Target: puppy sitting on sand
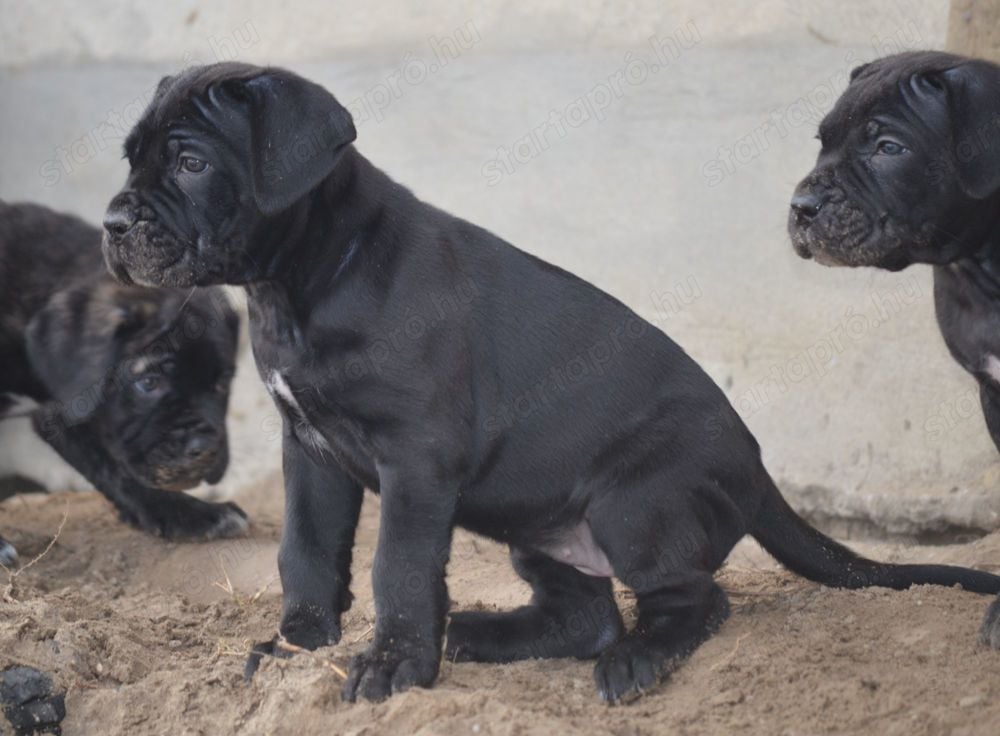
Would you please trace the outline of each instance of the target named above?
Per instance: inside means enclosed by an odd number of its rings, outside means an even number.
[[[808,526],[784,501],[762,464],[758,445],[721,391],[679,346],[616,300],[573,275],[522,252],[490,232],[426,204],[365,159],[352,144],[356,134],[349,114],[327,90],[286,70],[220,63],[165,78],[125,145],[132,173],[106,212],[105,254],[111,270],[123,281],[172,286],[241,284],[248,293],[252,342],[258,369],[284,419],[285,524],[279,559],[284,598],[280,632],[292,643],[310,649],[340,640],[340,615],[350,604],[350,561],[363,487],[381,494],[381,519],[373,575],[377,619],[373,644],[353,661],[342,695],[377,700],[413,686],[429,686],[438,675],[448,604],[444,573],[456,524],[510,545],[513,566],[535,591],[531,604],[507,613],[452,613],[446,652],[453,659],[502,662],[533,657],[596,657],[595,677],[601,698],[615,702],[653,685],[720,626],[730,612],[726,597],[712,577],[739,538],[750,533],[789,568],[813,580],[841,587],[959,584],[978,593],[1000,591],[1000,577],[966,569],[929,565],[887,565],[863,559]],[[627,632],[612,596],[612,576],[630,586],[638,601],[638,624]],[[591,614],[567,636],[550,636],[583,608]],[[560,368],[590,359],[603,367],[561,378]],[[542,387],[544,397],[530,413],[510,410]]]

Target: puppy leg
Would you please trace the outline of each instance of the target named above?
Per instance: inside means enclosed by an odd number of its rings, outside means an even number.
[[[709,573],[692,571],[678,572],[669,583],[661,577],[660,588],[637,592],[639,615],[635,629],[603,652],[595,668],[595,678],[601,698],[612,703],[642,693],[666,676],[719,628],[728,616],[730,610],[726,596]]]
[[[451,615],[447,635],[446,656],[454,661],[507,662],[532,658],[557,658],[561,657],[592,658],[619,639],[624,630],[620,613],[614,601],[610,579],[589,576],[568,565],[558,562],[539,552],[511,548],[511,559],[517,573],[532,586],[533,594],[531,604],[506,612],[459,612]]]
[[[310,650],[339,642],[341,635],[340,621],[342,612],[348,610],[352,601],[350,590],[352,552],[356,527],[363,498],[363,488],[336,465],[317,465],[293,436],[286,434],[283,443],[283,458],[285,485],[285,520],[279,554],[279,571],[283,588],[282,617],[278,632],[290,643]],[[250,681],[259,666],[262,656],[288,656],[276,639],[256,645],[244,669],[244,679]]]
[[[980,397],[983,414],[989,433],[996,447],[1000,452],[1000,390],[988,377],[980,381]]]
[[[447,473],[430,468],[410,470],[379,468],[380,488],[382,499],[380,526],[373,571],[376,620],[374,639],[368,650],[352,659],[348,678],[341,696],[352,703],[357,697],[376,701],[413,687],[429,687],[439,672],[443,633],[448,601],[445,580],[445,569],[449,555],[456,493]]]
[[[1000,390],[986,378],[980,384],[980,391],[981,405],[988,430],[996,447],[1000,452]],[[985,614],[980,631],[980,638],[983,643],[995,649],[1000,650],[1000,596],[989,607]]]
[[[114,505],[123,521],[149,533],[171,539],[188,539],[203,540],[244,535],[248,527],[246,514],[233,503],[209,503],[179,492],[169,492],[149,487],[120,474],[117,463],[103,448],[91,427],[86,423],[69,426],[61,420],[57,409],[43,405],[32,414],[35,431]]]
[[[13,545],[8,542],[0,535],[0,565],[10,568],[17,564],[18,558],[17,552]]]
[[[595,667],[594,675],[600,695],[605,701],[615,702],[637,695],[658,683],[719,628],[730,613],[727,598],[712,576],[724,546],[717,543],[730,541],[725,525],[717,524],[708,508],[687,509],[677,493],[639,493],[619,496],[616,508],[595,511],[590,518],[600,520],[593,530],[596,539],[607,554],[618,577],[636,593],[638,616],[634,629],[602,653]],[[733,530],[733,544],[741,533]],[[674,481],[674,489],[684,487]]]
[[[286,500],[284,526],[279,554],[279,568],[283,589],[283,610],[280,631],[291,643],[310,649],[339,642],[340,637],[340,615],[351,606],[350,571],[355,531],[363,498],[363,488],[336,465],[316,465],[293,436],[285,436],[283,455]]]

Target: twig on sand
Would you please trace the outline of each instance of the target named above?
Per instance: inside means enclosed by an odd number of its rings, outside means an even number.
[[[213,585],[224,591],[239,607],[244,608],[256,603],[277,579],[276,574],[254,593],[251,595],[243,597],[238,594],[220,556],[218,562],[221,571],[225,579],[224,583],[214,580]]]
[[[367,637],[374,629],[374,624],[369,624],[365,631],[364,631],[353,639],[352,639],[351,643],[357,643],[361,641]]]
[[[52,549],[60,537],[68,518],[69,508],[69,502],[67,500],[62,518],[56,532],[43,551],[21,567],[16,569],[12,569],[0,563],[0,567],[7,573],[7,582],[0,597],[4,603],[16,603],[15,589],[17,578],[23,573],[44,558]]]
[[[710,671],[714,672],[724,667],[729,666],[739,650],[742,641],[749,636],[749,633],[739,636],[734,647],[729,654],[720,661],[710,667]]]
[[[334,663],[320,656],[313,652],[293,644],[283,638],[279,638],[275,643],[276,647],[285,651],[296,654],[302,654],[314,659],[322,665],[330,670],[340,679],[346,681],[348,676],[346,671]]]

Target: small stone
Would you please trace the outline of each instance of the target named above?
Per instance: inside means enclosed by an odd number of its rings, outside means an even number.
[[[981,694],[976,694],[961,698],[958,703],[960,708],[970,708],[978,705],[982,703],[984,699]]]

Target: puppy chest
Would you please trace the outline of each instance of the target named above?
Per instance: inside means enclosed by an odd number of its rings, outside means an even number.
[[[310,450],[320,454],[333,454],[333,449],[324,434],[310,417],[316,413],[316,407],[310,407],[311,415],[304,406],[310,403],[306,392],[297,392],[293,390],[283,373],[277,370],[271,370],[268,374],[265,382],[268,391],[299,441]]]

